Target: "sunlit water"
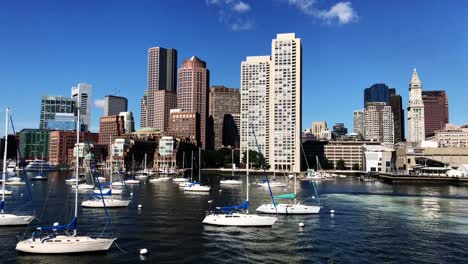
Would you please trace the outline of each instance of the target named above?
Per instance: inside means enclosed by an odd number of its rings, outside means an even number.
[[[203,177],[213,185],[212,192],[207,195],[187,194],[174,183],[144,183],[127,187],[134,194],[129,208],[109,210],[114,234],[118,238],[117,243],[123,252],[114,245],[107,254],[84,254],[69,256],[51,256],[18,254],[14,249],[17,241],[16,235],[21,232],[31,232],[37,223],[30,227],[0,228],[0,263],[135,263],[139,262],[158,263],[468,263],[468,187],[425,185],[392,185],[380,183],[365,183],[349,178],[321,182],[317,184],[323,208],[319,215],[281,216],[272,228],[226,228],[203,226],[201,222],[212,199],[215,206],[231,205],[245,200],[245,186],[219,188],[219,176]],[[7,199],[7,211],[21,207],[21,211],[35,210],[41,224],[49,225],[54,222],[66,223],[73,213],[74,192],[65,182],[68,173],[51,173],[47,182],[33,182],[32,190],[34,199],[32,203],[23,204],[26,194],[25,187],[7,187],[16,193]],[[79,207],[78,234],[98,234],[104,229],[105,217],[102,209],[87,209]],[[253,183],[250,187],[251,213],[260,203],[270,202],[267,189],[254,187]],[[307,203],[313,203],[314,190],[311,183],[298,183],[298,196]],[[293,191],[291,181],[288,188],[273,189],[275,193]],[[149,254],[143,257],[138,254],[139,248],[148,248]],[[84,192],[79,195],[80,202],[89,197],[89,193]],[[302,229],[297,226],[299,222],[306,224]],[[250,178],[252,182],[261,178]],[[138,209],[138,204],[142,204],[142,209]]]

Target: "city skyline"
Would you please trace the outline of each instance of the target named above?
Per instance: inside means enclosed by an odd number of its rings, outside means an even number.
[[[255,3],[251,1],[244,1],[249,8],[243,10],[242,17],[250,15],[254,21],[250,28],[235,27],[227,22],[219,22],[218,11],[231,8],[202,1],[189,5],[207,17],[191,25],[185,24],[184,34],[166,34],[182,25],[166,14],[165,10],[176,10],[177,3],[165,3],[157,7],[154,3],[148,6],[132,5],[131,12],[127,12],[125,2],[118,2],[110,11],[109,21],[117,24],[109,25],[109,31],[101,36],[103,27],[91,28],[88,23],[100,21],[99,12],[105,8],[105,4],[95,3],[88,22],[72,24],[83,7],[67,4],[47,2],[41,7],[32,2],[23,15],[19,12],[23,9],[15,3],[7,3],[0,15],[12,24],[4,23],[0,28],[10,42],[0,44],[0,54],[6,63],[0,65],[0,76],[6,89],[5,100],[1,107],[11,106],[18,128],[38,128],[39,119],[29,113],[40,110],[40,98],[44,95],[68,96],[70,87],[80,82],[88,83],[93,86],[93,105],[90,131],[97,132],[102,109],[96,108],[94,103],[117,90],[129,100],[129,110],[135,114],[135,122],[139,125],[139,112],[141,95],[147,86],[147,51],[151,46],[175,47],[179,52],[177,65],[194,55],[203,58],[210,67],[211,85],[223,85],[229,87],[239,87],[240,77],[239,64],[247,56],[267,54],[270,50],[262,43],[279,33],[294,32],[302,38],[303,51],[303,101],[312,103],[303,105],[303,128],[309,127],[312,121],[325,120],[330,124],[342,122],[349,128],[353,127],[352,112],[362,104],[362,90],[374,83],[385,83],[403,97],[403,109],[408,106],[408,75],[415,66],[424,82],[424,90],[446,90],[450,98],[450,123],[463,124],[467,122],[463,115],[467,108],[462,104],[467,95],[463,88],[468,82],[463,73],[466,69],[467,55],[462,49],[466,41],[462,34],[466,26],[463,16],[455,15],[468,4],[456,3],[450,7],[436,2],[423,6],[413,3],[402,2],[398,5],[353,2],[351,8],[358,17],[347,22],[336,17],[326,20],[309,16],[301,9],[284,1]],[[96,39],[88,43],[65,43],[59,37],[63,33],[68,37],[79,33]],[[454,12],[448,21],[442,24],[432,21],[433,15]],[[33,8],[54,13],[52,17],[37,16],[31,13]],[[34,39],[37,53],[32,54],[24,46]],[[194,17],[191,8],[180,11],[180,15],[189,19]],[[203,38],[192,37],[201,32],[191,32],[195,28],[204,28]],[[166,28],[148,26],[166,20],[175,23],[164,23]],[[115,50],[126,46],[121,56],[111,56]],[[399,21],[385,22],[385,17],[399,16]],[[431,45],[433,35],[438,35],[439,46]],[[328,9],[337,2],[324,1],[323,8]],[[27,31],[24,27],[37,28],[39,33]],[[282,16],[275,22],[269,13]],[[28,96],[15,92],[22,89],[28,92]],[[378,41],[370,38],[370,34],[378,34]],[[128,38],[121,43],[116,42],[117,37]],[[386,8],[387,13],[374,12]],[[124,22],[115,20],[120,14]],[[237,45],[247,40],[249,45]],[[183,40],[191,36],[189,44]],[[291,22],[287,25],[282,22],[286,19]],[[150,17],[150,11],[157,13]],[[36,27],[30,26],[39,21]],[[77,9],[72,13],[69,8]],[[67,22],[68,14],[71,22]]]

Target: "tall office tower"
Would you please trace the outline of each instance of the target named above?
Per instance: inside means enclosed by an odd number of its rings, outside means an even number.
[[[270,163],[270,148],[269,139],[270,135],[269,131],[270,127],[270,87],[271,61],[270,56],[252,56],[241,62],[241,101],[240,134],[240,147],[241,157],[248,150],[257,151],[256,141],[261,152],[263,153],[266,162]]]
[[[376,83],[378,84],[374,84],[370,87],[365,89],[364,92],[364,107],[366,107],[367,103],[372,102],[384,102],[388,104],[386,105],[390,105],[390,91],[387,85],[383,83]]]
[[[91,118],[91,100],[92,86],[88,84],[82,83],[78,83],[78,85],[71,88],[71,94],[72,98],[76,100],[77,104],[77,107],[81,108],[80,109],[80,113],[81,119],[84,125],[84,130],[85,132],[89,131],[90,126],[91,122],[90,120]]]
[[[324,121],[317,121],[312,123],[311,131],[313,135],[317,138],[320,138],[323,131],[324,131],[328,130],[327,123]]]
[[[147,124],[147,89],[141,99],[141,109],[140,124],[140,128],[143,128],[148,127]]]
[[[39,129],[47,129],[47,123],[51,121],[55,120],[56,113],[69,113],[74,114],[76,107],[76,103],[74,99],[68,97],[56,96],[42,96],[41,102],[40,121]]]
[[[161,131],[167,131],[169,122],[170,110],[177,108],[177,96],[176,92],[163,90],[159,90],[154,92],[154,110],[155,108],[153,119],[153,123],[152,128],[155,128]]]
[[[384,102],[369,102],[366,107],[364,111],[365,125],[365,139],[385,143],[394,144],[394,125],[393,115],[391,107]]]
[[[128,108],[128,102],[127,98],[119,96],[110,95],[106,95],[104,99],[104,116],[117,115],[121,112],[126,112]]]
[[[358,110],[354,111],[354,133],[359,134],[364,138],[365,138],[365,125],[364,110]]]
[[[189,141],[198,146],[200,145],[200,134],[199,136],[200,128],[200,114],[196,112],[182,112],[181,109],[172,109],[170,112],[169,126],[168,130],[168,134],[177,138],[189,140]]]
[[[109,145],[111,141],[111,139],[113,140],[120,136],[121,136],[125,133],[125,129],[124,116],[114,115],[112,116],[104,116],[100,118],[99,137],[99,144],[102,144]]]
[[[348,129],[345,127],[344,123],[335,123],[335,125],[333,127],[333,138],[338,139],[343,137],[348,133]]]
[[[409,142],[416,146],[419,146],[421,142],[425,140],[425,121],[424,104],[422,98],[422,85],[415,68],[412,77],[409,88],[409,96],[408,119],[408,142]]]
[[[162,93],[156,93],[162,90],[176,93],[176,89],[177,51],[174,49],[167,49],[159,47],[153,47],[148,50],[148,71],[147,90],[145,118],[142,117],[142,121],[144,118],[146,121],[145,127],[156,127],[157,120],[159,121],[161,116],[169,116],[170,109],[163,108],[162,110],[157,107],[162,103],[156,101],[162,97]],[[142,114],[144,112],[142,108]]]
[[[229,146],[234,147],[239,145],[239,129],[234,120],[233,115],[240,113],[240,90],[235,88],[227,88],[223,86],[214,86],[210,88],[209,101],[209,115],[213,123],[213,132],[214,134],[211,139],[214,147],[216,149],[222,148],[224,146]]]
[[[120,116],[124,118],[124,125],[125,133],[131,133],[135,131],[134,124],[134,120],[132,112],[120,112],[119,115]]]
[[[426,136],[433,135],[436,131],[443,130],[449,122],[448,98],[446,92],[443,90],[439,90],[435,91],[422,91],[422,98],[424,106],[424,114],[425,134]]]
[[[301,40],[296,37],[294,33],[277,34],[277,38],[272,40],[272,56],[270,106],[270,142],[271,156],[270,160],[272,168],[287,171],[300,172],[301,152],[301,140],[302,130],[301,126],[302,118],[301,106],[302,100],[302,51]]]
[[[196,112],[200,114],[200,139],[202,148],[206,148],[206,140],[207,142],[206,134],[208,111],[209,78],[209,72],[205,65],[207,63],[194,56],[189,59],[184,61],[181,67],[178,71],[178,85],[177,108],[184,112]]]
[[[392,111],[394,119],[394,138],[395,143],[405,141],[404,114],[404,112],[402,104],[402,98],[400,95],[396,94],[396,90],[395,88],[391,88],[390,90],[389,88],[390,94],[390,104],[392,108]]]

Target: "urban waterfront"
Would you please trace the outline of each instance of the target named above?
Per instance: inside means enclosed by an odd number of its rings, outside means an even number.
[[[465,246],[468,241],[468,187],[459,186],[418,184],[392,185],[379,182],[362,182],[353,177],[326,180],[316,183],[324,209],[318,215],[280,216],[272,228],[206,227],[201,222],[209,205],[208,201],[212,199],[215,206],[231,205],[242,201],[245,196],[245,186],[220,188],[218,175],[203,176],[213,187],[209,195],[186,194],[173,182],[156,183],[143,183],[127,187],[133,195],[129,208],[109,210],[117,243],[124,253],[114,245],[108,253],[53,256],[20,254],[15,251],[17,233],[33,231],[33,227],[0,228],[0,251],[3,263],[133,263],[137,262],[166,263],[345,263],[468,263]],[[42,226],[58,221],[62,224],[68,222],[72,213],[74,191],[64,182],[72,172],[50,172],[48,181],[33,183],[32,190],[34,201],[19,210],[26,211],[35,210]],[[79,234],[100,233],[104,227],[105,217],[103,209],[87,209],[79,207],[78,230]],[[270,202],[268,191],[250,184],[251,213],[261,203]],[[25,187],[11,187],[15,193],[7,200],[9,209],[19,208],[26,192]],[[314,195],[313,185],[308,182],[298,183],[298,195],[300,200],[305,200]],[[138,250],[146,247],[150,254],[140,257]],[[89,192],[79,194],[79,202],[89,197]],[[261,180],[259,176],[250,178],[252,182]],[[274,193],[287,192],[283,189],[274,189]],[[286,181],[285,177],[276,177],[278,181]],[[293,182],[289,181],[289,191],[293,189]],[[297,227],[300,222],[305,224],[304,228]]]

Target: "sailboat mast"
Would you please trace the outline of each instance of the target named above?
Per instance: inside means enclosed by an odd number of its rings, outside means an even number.
[[[191,182],[193,182],[193,168],[194,154],[192,149],[191,156]]]
[[[297,182],[296,183],[297,178],[295,172],[294,175],[294,204],[296,204],[297,188],[296,184]]]
[[[109,189],[112,190],[113,174],[113,155],[112,151],[113,153],[112,142],[112,135],[110,135],[110,142],[109,146],[110,146],[109,150],[111,151],[109,151],[110,157],[110,184]]]
[[[78,185],[79,165],[79,145],[80,121],[81,123],[80,116],[80,108],[77,108],[77,116],[76,135],[76,154],[75,183],[76,186],[75,191],[75,218],[77,218],[78,214]],[[77,232],[77,226],[73,231],[73,236],[76,236]]]
[[[232,156],[231,154],[232,158],[232,166],[231,164],[232,168],[232,178],[234,175],[234,150],[232,147],[231,152]]]
[[[186,168],[185,167],[185,153],[183,150],[183,160],[182,169]]]
[[[2,181],[2,203],[4,202],[5,198],[5,192],[6,172],[7,152],[8,132],[8,124],[9,108],[6,108],[5,121],[5,143],[3,160],[3,164]],[[2,206],[1,213],[5,212],[4,211]]]
[[[201,185],[201,147],[199,147],[199,163],[198,161],[199,169],[199,181]]]

